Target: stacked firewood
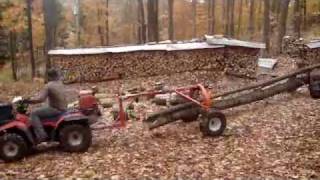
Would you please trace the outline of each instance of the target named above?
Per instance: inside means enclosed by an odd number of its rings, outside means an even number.
[[[315,48],[311,49],[306,47],[303,54],[304,55],[303,58],[306,65],[308,65],[320,63],[320,48]]]
[[[237,75],[245,77],[255,77],[256,73],[257,66],[257,62],[259,55],[259,49],[253,49],[241,47],[227,47],[226,50],[225,58],[226,62],[225,71],[230,74]]]
[[[256,63],[259,50],[255,49],[235,47],[229,47],[227,48],[208,49],[175,51],[147,51],[118,53],[109,53],[97,55],[59,55],[51,57],[52,64],[57,68],[61,69],[66,83],[70,83],[82,81],[85,82],[95,82],[123,78],[131,78],[164,75],[185,72],[190,72],[200,70],[213,70],[219,73],[224,70],[235,72],[244,75],[250,76],[254,75],[256,68]]]
[[[288,55],[293,58],[299,58],[303,55],[300,53],[302,53],[304,49],[304,43],[305,43],[303,38],[298,39],[292,36],[287,36],[283,38],[283,43],[282,50],[283,48],[283,53]]]

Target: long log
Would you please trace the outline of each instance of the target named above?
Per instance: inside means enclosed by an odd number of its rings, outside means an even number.
[[[251,103],[265,99],[284,92],[288,92],[296,89],[308,83],[308,76],[304,76],[297,78],[292,78],[284,82],[281,82],[274,85],[241,95],[237,97],[217,101],[213,103],[212,108],[218,110],[222,110],[243,105]],[[201,109],[197,107],[191,103],[186,103],[171,108],[151,116],[147,119],[145,121],[149,127],[150,130],[160,127],[167,124],[178,120],[182,117],[188,116],[190,114],[190,110],[196,111],[196,112],[200,113]]]
[[[295,76],[307,73],[317,68],[320,68],[320,63],[314,65],[312,65],[298,70],[283,76],[278,77],[267,81],[256,84],[242,88],[227,92],[213,96],[213,99],[220,97],[224,97],[233,94],[255,89],[260,88],[266,87],[278,82],[285,80],[285,79],[294,78]],[[186,103],[175,106],[165,110],[161,111],[150,116],[144,121],[148,123],[149,123],[154,121],[161,116],[166,116],[178,111],[182,111],[186,109],[190,109],[194,104],[190,102],[191,103]]]
[[[272,84],[283,80],[288,78],[293,77],[300,74],[306,73],[314,69],[319,68],[320,68],[320,64],[319,63],[317,64],[303,68],[293,72],[286,75],[271,79],[271,80],[266,81],[256,84],[242,88],[227,92],[215,95],[213,98],[223,97],[232,94],[248,90],[251,90],[257,88],[268,86]]]

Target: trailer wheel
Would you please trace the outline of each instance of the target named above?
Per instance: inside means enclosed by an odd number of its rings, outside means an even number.
[[[200,131],[206,136],[212,136],[212,137],[216,136],[220,136],[224,131],[226,127],[226,118],[224,114],[220,112],[211,112],[207,114],[202,116],[200,119]]]

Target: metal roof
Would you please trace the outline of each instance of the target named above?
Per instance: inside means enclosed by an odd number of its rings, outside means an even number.
[[[265,43],[252,42],[236,40],[237,39],[230,39],[222,37],[210,36],[206,35],[205,37],[208,44],[222,45],[229,46],[234,46],[243,47],[259,49],[265,49],[266,47]]]
[[[320,48],[320,40],[316,40],[318,41],[312,41],[306,44],[307,47],[311,49]]]
[[[198,42],[194,43],[188,43],[166,44],[153,44],[137,45],[133,46],[113,47],[109,47],[89,48],[67,49],[61,49],[51,50],[47,53],[50,55],[92,55],[96,54],[115,53],[133,52],[142,51],[175,51],[188,50],[205,49],[209,49],[222,48],[225,46],[221,45],[211,45],[205,42]]]

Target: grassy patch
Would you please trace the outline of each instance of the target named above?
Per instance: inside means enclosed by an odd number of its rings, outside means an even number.
[[[4,83],[8,83],[13,82],[13,80],[11,66],[7,64],[3,66],[0,70],[0,82]]]

